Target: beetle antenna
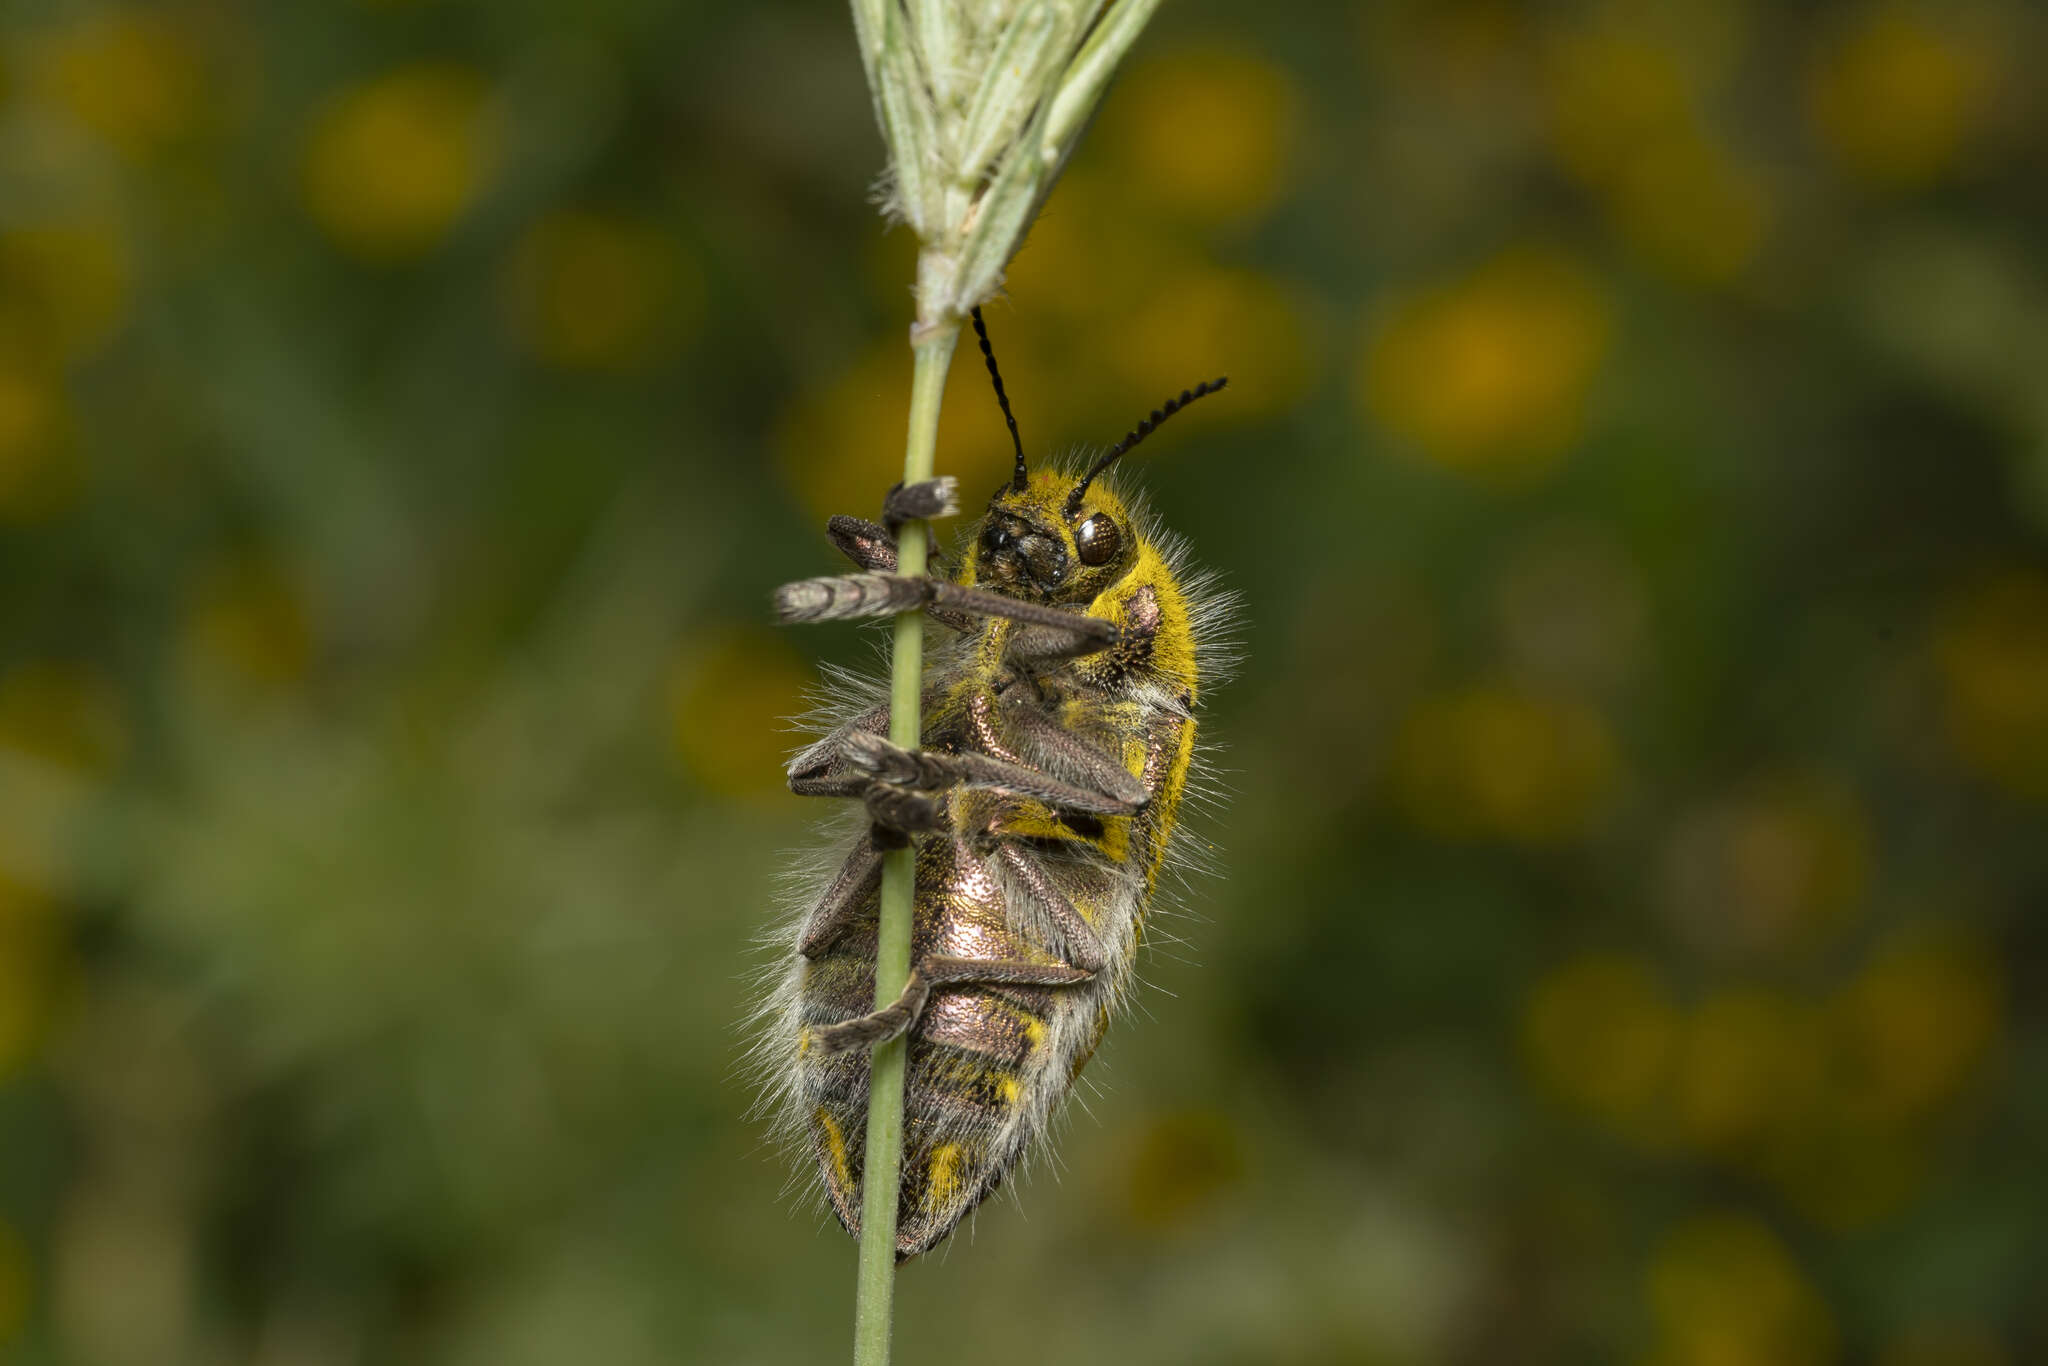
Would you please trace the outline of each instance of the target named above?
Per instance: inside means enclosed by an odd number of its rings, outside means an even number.
[[[1092,481],[1113,463],[1136,446],[1168,418],[1197,399],[1222,390],[1227,384],[1227,377],[1220,377],[1214,381],[1204,382],[1168,401],[1142,421],[1116,445],[1095,462],[1069,496],[1065,508],[1067,516],[1071,518],[1078,513],[1086,491]]]
[[[972,323],[1000,406],[1013,442],[1015,453],[1015,472],[1009,487],[1012,491],[1023,492],[1027,485],[1027,468],[1018,428],[1011,409],[983,320],[980,307],[976,306],[971,311]]]

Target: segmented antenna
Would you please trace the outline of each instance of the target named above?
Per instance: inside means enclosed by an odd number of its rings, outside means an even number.
[[[1015,472],[1009,487],[1014,492],[1023,492],[1027,485],[1027,467],[1017,424],[1012,413],[982,317],[980,307],[976,306],[971,311],[972,323],[993,384],[995,393],[1012,437],[1015,454]]]
[[[1065,506],[1066,515],[1071,518],[1079,512],[1087,489],[1094,479],[1118,459],[1141,442],[1169,417],[1199,398],[1222,390],[1227,384],[1227,377],[1219,377],[1216,381],[1204,382],[1168,401],[1142,421],[1115,446],[1094,463],[1070,495]]]

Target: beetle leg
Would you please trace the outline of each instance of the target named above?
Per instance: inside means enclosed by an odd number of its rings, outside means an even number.
[[[786,765],[788,785],[793,794],[811,796],[859,796],[872,781],[870,775],[857,771],[848,772],[844,757],[846,743],[851,735],[886,732],[889,722],[889,704],[883,703],[864,711],[796,754]]]
[[[1106,962],[1106,953],[1098,936],[1069,899],[1055,886],[1037,861],[1017,845],[1006,843],[997,847],[996,856],[1033,901],[1037,903],[1065,941],[1066,955],[1076,968],[1090,973],[1099,972]]]
[[[827,523],[827,535],[837,549],[860,569],[869,572],[893,574],[899,565],[893,532],[886,526],[848,515],[834,515]],[[925,611],[928,617],[952,630],[965,632],[973,629],[974,620],[971,616],[936,606],[926,606]]]
[[[882,525],[849,515],[835,515],[828,520],[826,531],[835,548],[860,569],[870,572],[894,572],[897,566],[897,554],[894,536]]]
[[[942,476],[907,485],[899,482],[890,489],[883,499],[883,524],[892,542],[903,523],[913,520],[926,520],[952,516],[957,513],[957,482],[952,476]]]
[[[781,586],[774,595],[776,613],[785,624],[881,617],[930,606],[970,615],[1000,618],[1062,630],[1073,637],[1112,646],[1121,638],[1117,626],[1106,620],[945,581],[880,572],[801,580]]]
[[[842,751],[849,765],[869,773],[878,782],[920,791],[939,791],[953,787],[966,787],[1033,799],[1058,809],[1105,815],[1130,815],[1143,807],[1149,798],[1140,784],[1135,799],[1063,780],[1029,765],[974,752],[910,751],[897,746],[882,736],[857,731],[844,738]]]
[[[932,795],[901,784],[871,779],[861,795],[873,825],[871,836],[883,849],[904,848],[911,834],[943,829],[947,822],[948,801],[944,795]]]
[[[1091,970],[1015,960],[984,960],[932,955],[914,967],[895,1001],[870,1013],[833,1025],[814,1028],[811,1038],[820,1052],[827,1055],[888,1041],[914,1025],[935,989],[953,986],[988,985],[1063,986],[1085,981],[1094,975]]]
[[[863,833],[805,920],[798,939],[798,952],[806,958],[816,959],[827,950],[854,919],[879,884],[881,861],[879,845],[871,833]]]
[[[1088,786],[1137,809],[1147,804],[1150,795],[1141,779],[1128,772],[1114,756],[1072,735],[1039,709],[1029,705],[1006,708],[1001,718],[1019,740],[1043,765],[1076,776]],[[979,731],[984,718],[973,715]]]

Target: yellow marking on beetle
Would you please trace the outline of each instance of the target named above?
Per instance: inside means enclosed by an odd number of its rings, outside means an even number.
[[[814,1117],[824,1131],[829,1157],[837,1183],[841,1189],[851,1191],[856,1185],[851,1171],[843,1132],[827,1110],[821,1106],[814,1109]]]
[[[1045,1025],[1037,1014],[1016,1004],[1005,997],[992,994],[987,998],[992,1011],[1015,1022],[1020,1032],[1024,1035],[1028,1049],[1034,1051],[1043,1045],[1045,1037]],[[1048,955],[1049,961],[1058,961]]]
[[[934,1145],[931,1153],[926,1190],[926,1204],[928,1208],[945,1206],[958,1199],[962,1185],[959,1173],[963,1155],[963,1146],[956,1141]]]
[[[797,1051],[798,1058],[806,1057],[811,1049],[813,1042],[813,1030],[806,1024],[800,1028]]]
[[[1181,685],[1193,699],[1199,679],[1196,646],[1186,594],[1156,545],[1148,540],[1141,543],[1135,564],[1126,579],[1117,587],[1119,617],[1122,613],[1122,600],[1129,598],[1140,587],[1151,586],[1162,617],[1152,645],[1151,666],[1169,683]]]
[[[1160,810],[1155,840],[1145,872],[1148,900],[1154,888],[1173,832],[1177,825],[1179,808],[1193,764],[1195,749],[1195,725],[1190,721],[1181,726],[1177,748],[1167,771],[1159,799],[1155,804]]]

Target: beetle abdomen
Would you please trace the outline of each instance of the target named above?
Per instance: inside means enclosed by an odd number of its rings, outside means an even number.
[[[903,1167],[898,1226],[899,1255],[912,1256],[937,1242],[1000,1183],[1069,1079],[1069,1068],[1054,1065],[1054,1040],[1072,1032],[1062,1024],[1084,1008],[1075,990],[1003,985],[937,989],[909,1032]],[[912,955],[1056,963],[1052,953],[1016,928],[1019,918],[1006,911],[1001,889],[983,866],[950,838],[940,835],[921,847]],[[828,1055],[802,1048],[798,1080],[809,1120],[810,1140],[831,1205],[850,1232],[859,1232],[869,1066],[866,1049]],[[799,999],[799,1017],[806,1030],[858,1016],[873,1002],[874,909],[869,904],[833,949],[808,965]]]

